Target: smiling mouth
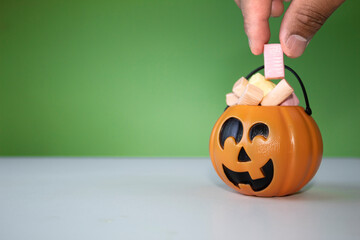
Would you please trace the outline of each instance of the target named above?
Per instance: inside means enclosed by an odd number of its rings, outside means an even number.
[[[262,190],[269,186],[273,178],[274,171],[273,162],[270,158],[268,161],[261,169],[265,177],[259,179],[253,180],[248,172],[235,172],[229,169],[224,165],[222,165],[223,167],[224,172],[226,176],[229,180],[231,182],[237,187],[239,188],[238,184],[249,184],[253,191],[257,192]]]

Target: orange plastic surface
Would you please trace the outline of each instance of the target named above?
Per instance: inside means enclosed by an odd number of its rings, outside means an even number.
[[[236,105],[226,109],[217,121],[214,126],[211,134],[209,148],[211,160],[216,171],[222,180],[229,186],[239,192],[246,195],[253,195],[267,197],[288,195],[297,192],[311,180],[316,173],[320,165],[323,151],[323,145],[320,131],[316,123],[311,116],[307,115],[302,107],[298,106],[254,106]],[[264,189],[260,191],[254,191],[249,184],[239,184],[236,186],[228,179],[223,170],[223,165],[232,171],[239,172],[248,172],[252,179],[259,179],[265,177],[261,169],[270,159],[273,161],[273,178],[270,184]],[[231,117],[239,119],[243,125],[243,135],[239,143],[236,144],[234,137],[230,137],[225,140],[224,149],[220,145],[219,139],[221,128],[224,122]],[[269,133],[266,139],[262,136],[257,136],[251,141],[249,137],[249,128],[257,123],[263,123],[267,125],[269,129]],[[238,155],[242,146],[245,150],[252,161],[244,162],[238,162]]]

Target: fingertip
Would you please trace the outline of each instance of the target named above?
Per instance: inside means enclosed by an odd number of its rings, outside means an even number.
[[[259,55],[263,53],[264,43],[265,45],[265,43],[257,41],[251,41],[249,38],[249,44],[251,52],[255,55]]]
[[[270,29],[268,23],[267,24],[255,26],[250,30],[252,31],[247,31],[247,35],[249,40],[249,44],[251,51],[254,55],[259,55],[263,53],[264,48],[264,44],[268,43],[270,39]]]
[[[254,55],[259,55],[263,53],[263,48],[265,43],[269,41],[270,35],[270,31],[268,19],[269,19],[271,12],[271,4],[272,0],[252,1],[254,0],[241,0],[241,7],[244,19],[244,28],[245,32],[248,37],[251,51]]]
[[[260,55],[264,52],[258,49],[251,49],[252,54],[256,55]]]
[[[265,27],[262,30],[258,29],[253,33],[255,34],[248,34],[248,40],[251,51],[254,55],[259,55],[263,53],[264,45],[265,44],[269,41],[270,37],[270,29]]]
[[[284,8],[283,0],[274,0],[272,1],[271,10],[271,17],[279,17],[283,14]]]

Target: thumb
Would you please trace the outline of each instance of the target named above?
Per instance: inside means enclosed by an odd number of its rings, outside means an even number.
[[[286,12],[283,18],[280,29],[280,41],[284,52],[287,56],[295,58],[302,55],[309,42],[315,34],[322,26],[328,18],[345,0],[293,0]]]

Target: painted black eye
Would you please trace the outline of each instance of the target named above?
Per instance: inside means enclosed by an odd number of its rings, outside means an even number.
[[[262,123],[255,123],[251,128],[249,132],[249,136],[251,141],[257,136],[260,135],[264,137],[265,139],[267,138],[269,134],[269,130],[267,126],[268,125],[266,125]]]
[[[229,119],[225,121],[221,129],[219,139],[221,147],[224,148],[224,144],[225,140],[229,137],[233,137],[235,139],[236,143],[239,143],[242,137],[243,133],[243,126],[240,120],[239,120],[235,118],[229,118]]]

